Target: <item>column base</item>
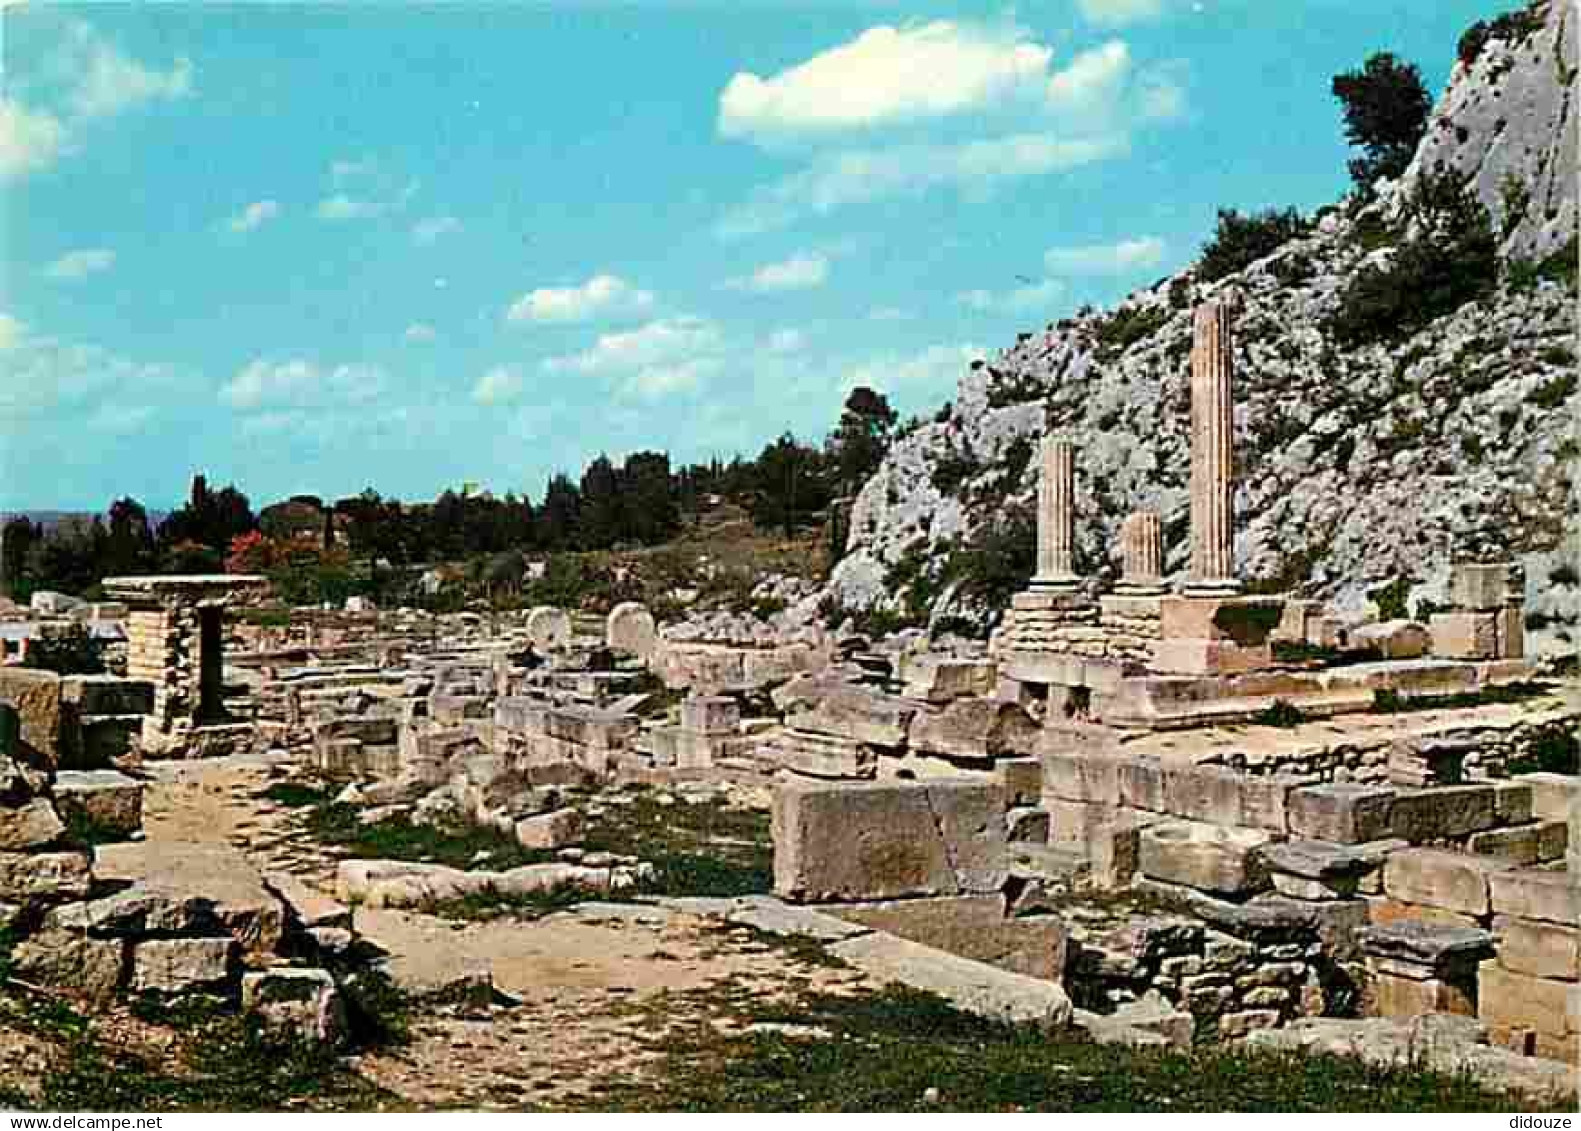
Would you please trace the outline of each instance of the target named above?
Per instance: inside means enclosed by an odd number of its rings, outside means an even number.
[[[1220,579],[1196,579],[1188,580],[1181,586],[1181,593],[1186,596],[1197,597],[1226,597],[1240,595],[1244,590],[1244,585],[1240,580],[1233,578],[1222,578]]]
[[[1027,592],[1032,592],[1056,594],[1073,594],[1081,592],[1083,579],[1075,575],[1049,577],[1034,577],[1029,584]]]
[[[1169,593],[1169,588],[1162,580],[1155,582],[1131,581],[1122,580],[1114,586],[1113,593],[1119,596],[1131,596],[1140,597],[1159,596]]]

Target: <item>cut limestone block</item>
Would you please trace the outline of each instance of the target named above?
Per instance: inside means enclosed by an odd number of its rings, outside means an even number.
[[[1581,877],[1567,871],[1522,869],[1501,871],[1492,875],[1492,909],[1500,914],[1573,926],[1581,922]]]
[[[46,797],[37,797],[13,807],[0,809],[0,852],[19,852],[41,848],[53,842],[64,832],[66,827],[57,815],[55,808]]]
[[[1260,860],[1259,850],[1270,841],[1270,834],[1257,830],[1220,827],[1202,823],[1172,821],[1147,826],[1140,832],[1139,861],[1141,873],[1153,879],[1229,895],[1255,892],[1268,886],[1266,871]]]
[[[1479,967],[1478,1017],[1491,1027],[1526,1028],[1558,1038],[1581,1031],[1581,983],[1534,977],[1509,971],[1496,960],[1488,960]]]
[[[0,852],[0,901],[25,905],[46,901],[84,898],[88,893],[90,882],[90,866],[87,854],[74,850],[27,853]]]
[[[258,1018],[261,1028],[267,1033],[316,1045],[336,1045],[346,1036],[347,1026],[345,1007],[333,977],[323,969],[277,968],[243,974],[241,986],[242,1009]]]
[[[1473,834],[1467,839],[1467,849],[1473,853],[1498,857],[1519,865],[1533,865],[1563,858],[1568,840],[1568,825],[1563,821],[1539,821],[1522,825],[1493,829]]]
[[[62,771],[55,777],[54,794],[57,808],[61,816],[75,829],[92,831],[96,836],[125,838],[141,830],[144,784],[114,770]]]
[[[96,1000],[111,998],[120,986],[125,964],[125,944],[123,940],[92,938],[77,932],[55,928],[47,928],[16,944],[12,953],[13,969],[23,979],[46,985],[66,987]]]
[[[951,758],[979,761],[1031,755],[1036,747],[1040,727],[1023,707],[993,699],[973,697],[957,699],[935,712],[919,712],[913,716],[909,726],[907,744],[911,750]]]
[[[1475,917],[1486,915],[1491,911],[1489,879],[1512,866],[1496,859],[1432,849],[1414,848],[1391,853],[1384,868],[1384,892],[1393,899],[1446,909]]]
[[[1333,783],[1294,789],[1287,799],[1289,830],[1293,837],[1346,844],[1357,844],[1384,839],[1392,835],[1390,815],[1395,793],[1392,789],[1353,783]]]
[[[1533,819],[1533,786],[1530,782],[1502,780],[1493,782],[1495,816],[1499,824],[1510,825],[1523,824]]]
[[[1474,916],[1437,907],[1406,902],[1382,895],[1367,896],[1368,922],[1373,925],[1382,926],[1405,922],[1423,923],[1433,925],[1477,928],[1482,925],[1483,917]]]
[[[1550,820],[1570,820],[1581,804],[1581,776],[1544,772],[1522,774],[1513,780],[1531,787],[1532,793],[1531,815],[1536,818]]]
[[[923,782],[829,783],[782,781],[775,787],[772,817],[776,895],[798,901],[886,899],[909,895],[952,895],[999,891],[1007,875],[1008,858],[1002,789],[994,782],[972,778],[939,778]]]
[[[148,939],[134,945],[132,963],[132,988],[141,991],[155,991],[172,994],[214,988],[227,982],[233,972],[235,944],[231,938]]]
[[[1408,620],[1398,619],[1359,626],[1351,632],[1349,642],[1354,649],[1373,649],[1385,660],[1412,659],[1427,655],[1432,640],[1426,627]]]
[[[1391,811],[1393,835],[1416,844],[1460,837],[1492,827],[1495,823],[1494,792],[1491,785],[1472,784],[1397,790]]]
[[[574,808],[562,808],[553,811],[523,818],[514,823],[514,834],[518,842],[523,848],[544,850],[561,848],[578,842],[582,838],[583,822],[581,812]]]
[[[1493,659],[1498,657],[1498,612],[1452,612],[1433,614],[1429,620],[1433,655],[1441,658],[1466,660]]]
[[[1492,927],[1498,938],[1498,954],[1501,965],[1512,972],[1537,977],[1570,981],[1581,979],[1581,925],[1563,925],[1496,914]]]

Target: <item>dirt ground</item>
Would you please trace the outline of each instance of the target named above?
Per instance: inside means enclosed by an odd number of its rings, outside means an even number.
[[[729,928],[722,921],[664,907],[594,903],[534,920],[505,917],[484,921],[452,921],[415,911],[357,910],[357,931],[389,954],[389,966],[400,984],[435,988],[486,969],[498,994],[494,1004],[424,1008],[412,1022],[409,1042],[358,1055],[355,1071],[404,1102],[419,1108],[573,1107],[595,1103],[600,1081],[636,1073],[658,1058],[672,1026],[706,1023],[727,1031],[732,1025],[728,1000],[743,993],[759,1002],[808,990],[846,992],[871,986],[856,972],[807,964],[749,931]],[[228,844],[262,870],[288,870],[330,895],[339,852],[300,833],[297,812],[261,795],[289,772],[287,762],[255,757],[157,765],[145,798],[145,833],[148,839]]]

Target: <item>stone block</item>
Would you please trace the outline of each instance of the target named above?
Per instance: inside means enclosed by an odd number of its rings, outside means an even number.
[[[56,807],[63,819],[75,829],[92,831],[96,838],[126,838],[142,829],[144,784],[114,770],[62,771],[57,775],[54,787]]]
[[[877,746],[896,748],[905,745],[910,724],[921,708],[915,703],[877,691],[849,685],[842,685],[828,689],[808,710],[787,717],[787,724],[798,729],[840,737]]]
[[[1494,933],[1481,928],[1407,920],[1400,920],[1393,923],[1369,926],[1360,932],[1357,942],[1369,959],[1386,959],[1394,963],[1398,972],[1415,966],[1421,976],[1445,976],[1457,970],[1468,971],[1482,960],[1492,956],[1496,940]]]
[[[1512,972],[1536,977],[1567,981],[1581,980],[1581,925],[1566,925],[1495,914],[1493,928],[1498,938],[1498,955],[1501,966]]]
[[[177,994],[222,986],[229,980],[235,968],[235,942],[229,938],[144,939],[133,946],[131,984],[134,990]]]
[[[15,708],[19,724],[17,735],[19,746],[12,754],[22,762],[44,768],[53,768],[58,764],[63,731],[62,678],[52,672],[11,666],[0,666],[0,699]]]
[[[1478,917],[1448,910],[1443,908],[1405,902],[1385,896],[1370,896],[1366,899],[1369,925],[1387,925],[1404,922],[1414,922],[1434,925],[1473,928],[1480,927],[1482,920]]]
[[[1461,785],[1397,790],[1391,812],[1393,835],[1416,844],[1462,837],[1491,827],[1496,823],[1493,786],[1484,784]]]
[[[1533,787],[1528,781],[1493,781],[1495,818],[1499,824],[1510,825],[1523,824],[1532,820],[1534,811]]]
[[[1143,758],[1126,758],[1119,767],[1118,779],[1121,804],[1129,808],[1159,813],[1166,812],[1163,767],[1159,760]]]
[[[40,984],[67,988],[101,1002],[113,997],[120,986],[125,964],[125,944],[123,940],[111,938],[89,938],[80,933],[56,928],[47,928],[16,944],[12,952],[13,969],[20,978]]]
[[[1521,865],[1533,865],[1563,858],[1568,838],[1568,827],[1564,822],[1548,821],[1494,829],[1472,834],[1468,839],[1466,848],[1473,853],[1492,856]]]
[[[1140,867],[1140,831],[1153,820],[1130,816],[1120,818],[1094,831],[1087,843],[1090,878],[1094,886],[1103,890],[1115,890],[1128,886]]]
[[[1139,866],[1141,872],[1152,879],[1227,895],[1244,895],[1266,888],[1269,881],[1260,857],[1260,849],[1270,841],[1270,834],[1257,830],[1224,828],[1212,825],[1180,821],[1170,821],[1147,826],[1140,831]]]
[[[1287,809],[1290,834],[1295,837],[1346,844],[1357,844],[1384,839],[1391,836],[1390,816],[1395,792],[1388,788],[1351,783],[1332,783],[1293,789],[1287,797]]]
[[[1446,1014],[1462,1016],[1477,1016],[1476,998],[1465,983],[1446,981],[1438,978],[1416,979],[1379,971],[1371,977],[1368,993],[1370,1007],[1368,1013],[1372,1016],[1395,1019],[1413,1018],[1427,1014]]]
[[[612,651],[629,653],[645,660],[652,655],[658,641],[657,625],[651,612],[639,602],[622,602],[614,607],[606,618],[605,632],[607,645]]]
[[[1049,813],[1050,823],[1049,844],[1057,846],[1085,846],[1118,820],[1120,812],[1116,807],[1098,803],[1071,801],[1045,796],[1042,807]]]
[[[821,783],[782,781],[775,788],[772,819],[776,895],[798,901],[887,899],[910,895],[953,895],[999,891],[1006,879],[1008,862],[1003,789],[990,781],[953,779],[886,783]]]
[[[1494,612],[1451,612],[1433,614],[1430,619],[1432,654],[1441,658],[1471,660],[1496,659],[1498,652],[1498,614]]]
[[[1513,781],[1531,788],[1531,815],[1537,819],[1567,821],[1581,813],[1581,776],[1544,772],[1521,774]]]
[[[778,733],[760,752],[763,760],[798,773],[823,778],[864,779],[876,776],[877,754],[873,747],[856,741],[836,736],[809,732],[787,727]]]
[[[1269,775],[1243,776],[1239,784],[1241,797],[1239,824],[1246,827],[1265,829],[1283,835],[1288,827],[1288,797],[1293,790],[1304,786],[1300,779],[1275,774]]]
[[[911,718],[907,733],[907,744],[912,751],[951,758],[978,761],[1027,756],[1035,751],[1040,727],[1021,706],[986,698],[955,699],[937,712],[917,712]]]
[[[39,853],[0,852],[0,900],[22,904],[85,898],[88,892],[90,881],[90,867],[87,854],[77,851],[56,851]]]
[[[1349,643],[1353,649],[1375,649],[1384,660],[1414,659],[1426,655],[1430,650],[1431,638],[1427,628],[1404,618],[1359,626],[1350,633]]]
[[[523,848],[531,850],[543,850],[556,849],[577,843],[582,838],[583,822],[581,812],[574,808],[564,808],[523,818],[514,823],[514,834],[517,841]]]
[[[1227,1040],[1239,1039],[1246,1036],[1250,1033],[1275,1027],[1280,1023],[1280,1011],[1271,1009],[1254,1009],[1225,1014],[1219,1017],[1217,1026],[1220,1037]]]
[[[1491,911],[1489,880],[1511,866],[1495,859],[1431,849],[1413,848],[1390,854],[1384,869],[1384,892],[1393,899],[1440,908],[1476,917],[1487,915]]]
[[[1495,613],[1495,648],[1496,658],[1502,660],[1518,660],[1524,656],[1524,618],[1522,606],[1516,605],[1509,605]]]
[[[0,808],[0,852],[20,852],[37,849],[51,844],[64,832],[66,827],[47,798],[36,797],[13,806]]]
[[[994,696],[998,679],[998,665],[989,659],[977,660],[923,654],[902,656],[899,665],[899,675],[903,685],[902,693],[908,698],[919,699],[934,703],[945,703],[957,698],[973,696],[984,697]]]
[[[109,715],[153,714],[155,704],[155,689],[151,682],[104,674],[94,675],[76,675],[63,677],[61,684],[62,701],[74,708],[77,717]]]
[[[1241,824],[1241,804],[1240,775],[1222,768],[1189,764],[1172,764],[1166,762],[1163,767],[1164,808],[1169,814],[1194,821],[1233,826]]]
[[[1063,800],[1117,806],[1121,803],[1119,783],[1119,769],[1123,759],[1111,753],[1102,751],[1089,753],[1046,752],[1042,755],[1041,770],[1044,796]]]
[[[276,968],[243,974],[241,985],[241,1002],[243,1010],[257,1018],[264,1032],[279,1038],[321,1046],[338,1045],[347,1034],[347,1021],[344,1003],[332,975],[321,969]]]
[[[683,729],[703,734],[722,734],[735,733],[739,728],[741,719],[740,706],[735,698],[720,696],[689,696],[681,702],[680,711],[681,725]]]
[[[1491,611],[1501,609],[1513,595],[1519,600],[1520,590],[1512,587],[1513,574],[1509,563],[1482,564],[1478,563],[1455,563],[1450,566],[1449,595],[1450,603],[1455,609],[1465,611]]]
[[[1492,874],[1491,909],[1498,914],[1574,926],[1581,923],[1581,877],[1567,871],[1552,871],[1533,869],[1508,869]]]
[[[1043,793],[1041,760],[1037,758],[1000,759],[995,765],[995,776],[1004,790],[1007,804],[1012,806],[1037,804]]]
[[[1497,959],[1484,962],[1478,969],[1478,1017],[1491,1027],[1526,1028],[1556,1036],[1581,1032],[1581,983],[1535,977],[1506,970]]]

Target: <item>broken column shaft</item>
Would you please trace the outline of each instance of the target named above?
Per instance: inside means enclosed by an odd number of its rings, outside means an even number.
[[[1233,409],[1232,388],[1233,366],[1230,312],[1222,301],[1200,305],[1195,311],[1191,371],[1190,562],[1186,592],[1225,596],[1241,590],[1233,570]]]

